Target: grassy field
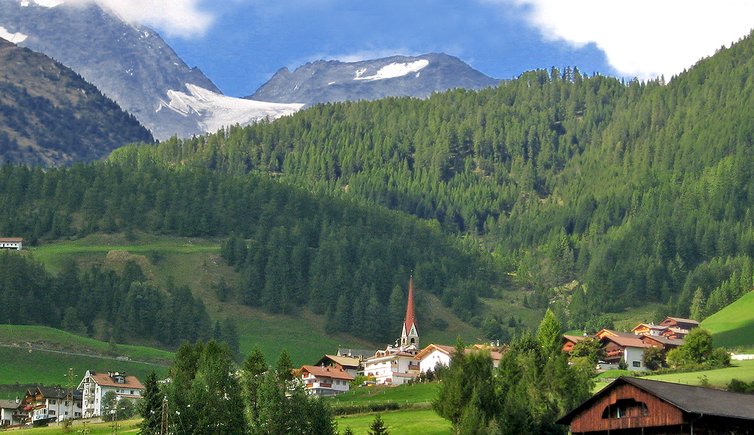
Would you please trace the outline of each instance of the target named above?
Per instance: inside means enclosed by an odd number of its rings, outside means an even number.
[[[651,375],[641,378],[692,385],[700,385],[706,382],[713,386],[724,387],[734,378],[748,382],[754,382],[754,360],[749,360],[745,361],[733,361],[731,367],[711,370],[682,373]],[[599,391],[607,385],[613,379],[621,375],[632,376],[630,372],[622,370],[613,370],[598,376],[596,386],[594,391]]]
[[[739,299],[721,310],[705,319],[700,325],[712,333],[715,346],[730,348],[746,347],[751,348],[754,343],[754,292],[749,292]]]
[[[52,424],[46,427],[32,428],[25,428],[22,430],[15,430],[7,432],[11,434],[36,435],[42,435],[75,434],[86,428],[90,435],[102,435],[115,433],[115,428],[114,423],[109,422],[105,423],[96,423],[86,422],[79,420],[74,421],[70,432],[65,432],[61,424]],[[117,433],[138,433],[138,426],[141,420],[139,419],[135,419],[117,422]]]
[[[452,433],[452,426],[450,422],[440,417],[432,409],[424,409],[420,410],[415,410],[395,411],[379,413],[390,434],[412,434],[435,435],[446,435]],[[349,426],[355,435],[363,435],[368,433],[369,428],[377,414],[370,413],[339,417],[336,418],[339,432],[343,433]]]
[[[429,403],[436,397],[439,384],[435,382],[431,383],[426,383],[406,385],[395,387],[374,386],[372,387],[360,387],[334,397],[331,400],[334,407],[340,404],[354,404],[391,402],[406,403]]]

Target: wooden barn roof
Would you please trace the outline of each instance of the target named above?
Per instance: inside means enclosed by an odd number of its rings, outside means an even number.
[[[754,421],[754,395],[739,393],[735,393],[702,387],[659,381],[627,377],[620,377],[599,392],[557,421],[558,424],[570,424],[571,420],[619,384],[626,383],[645,391],[689,414],[734,418]]]

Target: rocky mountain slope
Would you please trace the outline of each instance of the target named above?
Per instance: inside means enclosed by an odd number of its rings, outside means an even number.
[[[249,98],[266,101],[279,102],[297,102],[309,105],[324,102],[365,100],[373,100],[391,96],[427,97],[433,93],[455,88],[478,89],[496,85],[498,80],[491,78],[472,68],[457,58],[444,54],[426,54],[417,57],[397,56],[358,62],[320,61],[305,64],[294,71],[283,68],[253,94]]]
[[[18,44],[48,55],[74,70],[96,86],[106,95],[114,100],[125,110],[132,114],[159,139],[165,139],[173,135],[184,137],[207,132],[209,128],[230,120],[244,124],[257,119],[296,111],[301,105],[279,107],[259,104],[251,114],[242,99],[231,105],[222,95],[219,89],[198,69],[187,66],[156,32],[144,26],[129,24],[98,5],[26,0],[0,0],[0,34],[10,37]],[[188,107],[184,95],[197,97],[197,91],[202,97],[190,99]],[[245,116],[231,115],[240,111]]]
[[[153,140],[151,134],[132,116],[123,111],[116,103],[105,97],[94,87],[68,68],[44,55],[17,46],[0,38],[0,163],[28,163],[38,165],[55,165],[97,159],[108,155],[113,149],[128,143]]]

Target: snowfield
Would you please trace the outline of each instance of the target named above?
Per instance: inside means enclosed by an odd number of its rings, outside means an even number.
[[[381,80],[400,77],[413,73],[418,72],[429,65],[429,61],[425,59],[421,59],[416,61],[408,63],[393,63],[385,66],[379,69],[376,74],[369,76],[362,76],[365,71],[364,69],[357,70],[355,75],[354,80],[359,80],[370,81]]]
[[[215,132],[225,126],[240,125],[246,125],[267,118],[274,119],[294,113],[301,109],[304,105],[295,103],[291,104],[263,102],[225,96],[192,84],[186,84],[189,94],[181,91],[170,90],[167,94],[169,102],[161,102],[156,111],[166,108],[185,116],[192,114],[198,115],[198,122],[203,131],[210,133]]]
[[[0,37],[12,43],[17,44],[25,40],[28,36],[20,32],[16,33],[11,33],[4,27],[0,26]]]

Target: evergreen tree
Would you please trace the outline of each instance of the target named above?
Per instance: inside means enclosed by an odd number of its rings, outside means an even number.
[[[140,425],[140,433],[147,435],[156,435],[160,434],[163,396],[160,391],[157,381],[157,374],[152,370],[147,376],[144,383],[144,392],[142,398],[139,403],[139,413],[142,418]]]
[[[384,423],[379,414],[378,413],[370,426],[368,433],[370,435],[387,435],[390,433]]]

